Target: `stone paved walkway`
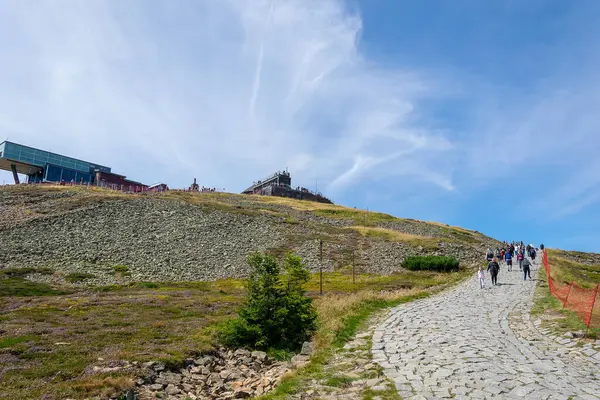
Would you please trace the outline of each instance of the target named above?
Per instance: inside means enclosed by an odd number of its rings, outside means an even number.
[[[387,320],[376,329],[373,338],[373,357],[384,369],[384,373],[394,381],[401,396],[406,399],[462,398],[479,399],[491,398],[564,399],[600,399],[600,361],[573,350],[572,343],[559,344],[540,333],[528,318],[536,281],[524,281],[520,271],[509,272],[503,265],[498,280],[501,286],[491,286],[491,280],[486,272],[486,289],[481,290],[475,277],[453,289],[430,298],[412,302],[394,309]],[[537,276],[537,269],[531,275]]]

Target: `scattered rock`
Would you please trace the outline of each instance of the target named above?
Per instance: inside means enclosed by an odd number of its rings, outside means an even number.
[[[148,388],[149,389],[153,391],[159,391],[163,389],[165,385],[156,383],[157,384],[152,384],[147,386]]]
[[[288,363],[277,361],[268,357],[265,352],[240,349],[233,352],[222,349],[193,360],[189,359],[184,363],[184,367],[176,371],[170,371],[164,370],[164,366],[154,362],[145,363],[141,366],[146,370],[154,371],[154,375],[144,378],[139,386],[140,399],[156,398],[157,394],[176,399],[190,398],[191,400],[208,398],[217,400],[229,400],[241,398],[248,398],[262,395],[272,390],[283,376],[289,371]],[[308,362],[308,356],[299,356],[299,361]],[[156,374],[156,367],[162,370]]]
[[[61,266],[56,276],[33,274],[27,278],[43,282],[64,282],[64,276],[70,273],[84,272],[95,276],[80,284],[101,285],[118,284],[124,281],[205,281],[231,277],[245,277],[248,273],[247,254],[253,251],[288,246],[290,236],[295,238],[294,249],[311,271],[318,271],[321,264],[313,237],[332,230],[339,230],[338,238],[346,240],[328,242],[324,250],[323,270],[332,271],[339,262],[336,255],[356,247],[352,231],[345,228],[356,224],[352,219],[329,218],[275,204],[269,205],[244,196],[222,196],[223,207],[201,206],[184,201],[175,201],[158,196],[122,198],[82,199],[88,193],[59,191],[44,193],[17,192],[3,186],[0,190],[2,214],[0,221],[0,263],[8,268],[25,266],[34,267]],[[482,250],[489,246],[496,247],[498,243],[480,234],[468,232],[464,243],[456,243],[456,232],[433,224],[391,219],[375,223],[380,227],[404,233],[439,239],[435,253],[457,257],[462,264],[471,265],[480,261]],[[408,256],[434,253],[431,247],[376,239],[359,238],[366,246],[359,245],[356,256],[364,272],[389,274],[399,270],[401,261]],[[130,276],[113,276],[111,267],[118,264],[128,266]],[[298,220],[297,224],[281,223],[281,217],[273,214],[284,214]],[[26,216],[22,204],[34,212]],[[185,232],[185,240],[179,239],[180,232]],[[142,216],[132,220],[131,215]]]
[[[251,355],[254,358],[260,362],[264,362],[267,358],[267,354],[265,352],[259,351],[253,351]]]
[[[309,361],[309,356],[304,355],[299,355],[292,357],[291,361],[292,365],[296,368],[300,368],[307,364]]]
[[[175,395],[181,393],[181,390],[176,386],[172,384],[169,384],[165,390],[165,393],[169,395]]]
[[[300,355],[310,356],[312,354],[313,350],[313,344],[310,342],[304,342],[301,350]]]

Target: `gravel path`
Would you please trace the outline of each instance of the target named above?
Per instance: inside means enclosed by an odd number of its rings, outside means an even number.
[[[600,399],[600,358],[586,356],[567,339],[558,343],[538,331],[539,322],[530,322],[529,313],[536,281],[523,281],[523,274],[517,270],[510,272],[502,265],[498,281],[501,286],[491,286],[490,276],[486,272],[486,288],[481,291],[476,276],[448,292],[394,308],[385,322],[377,328],[373,337],[373,357],[384,369],[385,374],[394,381],[401,396],[406,399],[461,398],[482,399],[486,398],[569,399]],[[532,272],[532,276],[537,276],[537,267]]]

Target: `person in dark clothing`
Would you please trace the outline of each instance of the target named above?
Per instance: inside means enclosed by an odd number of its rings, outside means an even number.
[[[490,273],[491,275],[492,285],[497,285],[497,278],[500,267],[498,263],[496,258],[494,258],[489,264],[488,262],[488,267],[487,269]]]
[[[490,248],[489,247],[486,254],[486,258],[488,263],[491,262],[494,256],[494,253],[492,249]]]
[[[535,247],[534,249],[533,246],[530,250],[530,256],[533,264],[534,262],[535,264],[536,252]]]
[[[526,280],[529,275],[529,279],[531,280],[530,263],[530,261],[525,257],[523,261],[522,268],[523,268],[524,276],[524,280]]]

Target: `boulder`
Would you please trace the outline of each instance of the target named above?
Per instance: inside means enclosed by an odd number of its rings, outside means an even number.
[[[300,355],[306,356],[310,356],[312,353],[314,349],[313,348],[313,344],[310,342],[304,342],[301,350]]]
[[[171,372],[161,372],[156,380],[156,383],[169,384],[177,385],[181,383],[182,378],[181,375]]]
[[[226,368],[219,373],[220,378],[224,380],[225,381],[231,380],[230,377],[232,376],[232,372]]]
[[[251,352],[245,349],[238,349],[234,352],[234,356],[235,356],[239,358],[244,357],[249,357],[251,356]]]
[[[253,351],[251,354],[252,357],[257,360],[261,362],[263,362],[267,360],[267,356],[266,352],[258,351]]]
[[[175,395],[181,393],[181,391],[179,388],[172,384],[170,384],[166,387],[165,392],[166,394],[171,395]]]

